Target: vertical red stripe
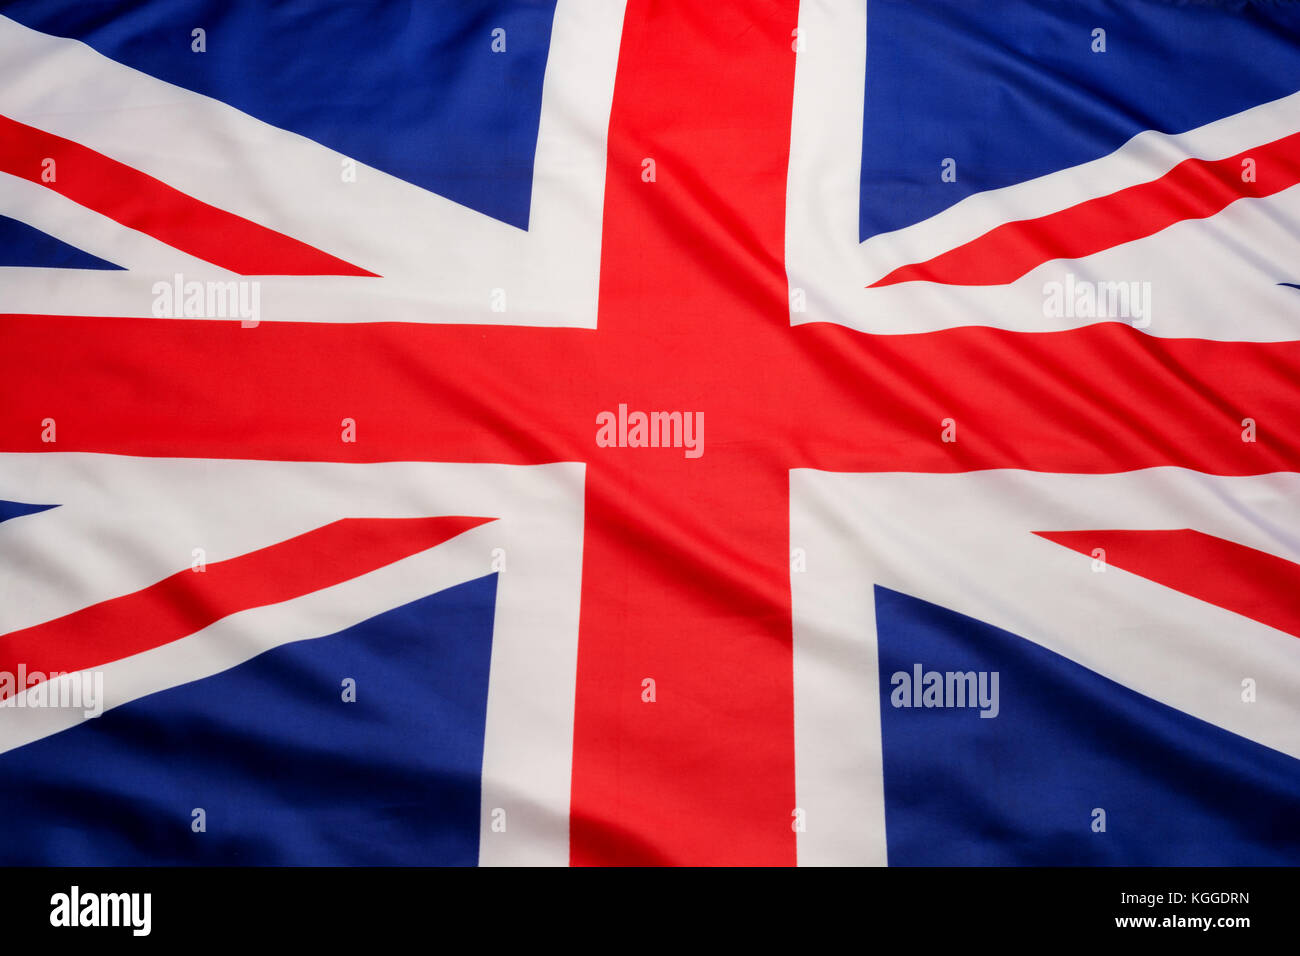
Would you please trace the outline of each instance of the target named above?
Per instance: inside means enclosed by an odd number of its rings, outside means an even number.
[[[573,773],[571,851],[574,864],[793,864],[795,860],[792,648],[788,556],[788,466],[780,395],[793,386],[768,348],[790,348],[782,263],[785,173],[793,88],[795,3],[660,3],[635,0],[628,7],[611,119],[598,337],[610,371],[598,377],[591,415]],[[706,439],[702,458],[687,458],[682,449],[596,448],[594,414],[624,402],[632,409],[703,412]]]

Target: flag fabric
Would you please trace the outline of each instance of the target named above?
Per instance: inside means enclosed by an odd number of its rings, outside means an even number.
[[[956,0],[430,0],[411,3],[12,0],[0,9],[0,864],[79,865],[731,865],[1295,865],[1300,859],[1300,8],[1270,1]]]

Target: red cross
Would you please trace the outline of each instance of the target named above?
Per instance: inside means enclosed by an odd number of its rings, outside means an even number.
[[[505,326],[321,325],[264,322],[253,331],[234,323],[9,316],[0,322],[0,449],[41,452],[39,421],[58,419],[58,448],[144,455],[352,461],[586,462],[584,550],[570,841],[574,863],[793,864],[795,794],[788,481],[791,469],[946,472],[998,467],[1093,474],[1172,464],[1224,475],[1294,470],[1300,459],[1300,344],[1265,345],[1162,339],[1111,323],[1060,333],[1018,334],[973,327],[923,335],[869,336],[825,323],[790,327],[782,249],[797,3],[631,1],[627,12],[610,127],[598,330],[532,329]],[[598,448],[595,416],[623,402],[633,409],[702,411],[706,422],[704,457],[688,460],[679,449]],[[1249,415],[1259,423],[1260,442],[1242,443],[1239,421]],[[357,420],[357,444],[337,440],[342,417]],[[958,421],[958,442],[939,440],[944,417]],[[641,182],[641,160],[656,160],[657,182]],[[656,680],[657,702],[642,702],[641,681]]]

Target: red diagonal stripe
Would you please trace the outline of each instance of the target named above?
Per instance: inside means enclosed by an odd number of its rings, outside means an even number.
[[[1078,259],[1156,233],[1177,222],[1210,217],[1238,199],[1270,196],[1300,182],[1300,132],[1220,160],[1187,159],[1157,179],[1117,191],[1035,219],[1005,223],[975,239],[921,263],[904,265],[867,287],[875,288],[914,280],[970,286],[1000,285],[1015,281],[1039,265],[1055,259]],[[1257,182],[1242,182],[1242,161],[1250,157],[1256,161]]]
[[[77,143],[0,115],[0,171],[33,181],[107,217],[191,255],[241,275],[316,275],[371,276],[376,275],[281,233],[202,202],[142,172]],[[55,181],[46,183],[40,178],[46,157],[55,160]]]
[[[1300,636],[1300,565],[1271,554],[1192,529],[1170,530],[1117,530],[1034,532],[1040,536],[1089,556],[1097,547],[1105,550],[1105,562],[1183,593],[1293,635]]]
[[[72,671],[95,667],[178,640],[238,611],[279,603],[353,578],[430,548],[494,518],[450,516],[419,518],[346,518],[236,558],[209,564],[203,573],[183,570],[137,592],[96,604],[57,619],[0,636],[0,671],[16,672],[21,662],[29,672]]]

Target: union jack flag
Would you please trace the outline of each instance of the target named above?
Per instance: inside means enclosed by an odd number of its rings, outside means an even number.
[[[975,864],[1271,864],[1300,861],[1300,8],[1266,2],[859,0],[472,0],[409,3],[5,0],[0,18],[0,864]]]

